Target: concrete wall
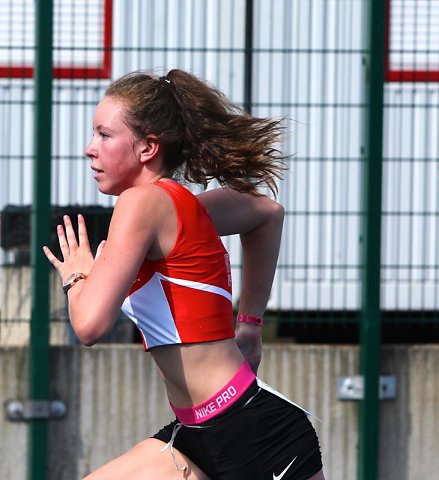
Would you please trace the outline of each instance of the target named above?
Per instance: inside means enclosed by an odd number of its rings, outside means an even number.
[[[52,353],[52,398],[66,401],[69,409],[68,417],[61,420],[51,420],[49,430],[50,451],[48,480],[74,480],[128,449],[138,441],[153,433],[171,418],[163,386],[150,356],[137,345],[106,345],[89,349],[81,347],[54,347]],[[321,421],[312,420],[320,438],[327,480],[354,480],[356,476],[356,464],[358,440],[358,403],[337,400],[336,377],[358,374],[358,348],[354,346],[308,346],[285,344],[273,344],[264,346],[264,359],[259,373],[262,379],[313,412]],[[382,374],[396,375],[398,384],[397,400],[383,401],[381,405],[381,480],[418,480],[434,477],[439,470],[439,410],[439,346],[397,346],[384,348],[382,355]],[[0,418],[0,478],[7,480],[24,480],[26,476],[27,424],[6,421],[3,413]],[[27,398],[27,349],[20,347],[2,347],[0,351],[0,400]]]
[[[31,268],[27,266],[19,267],[0,267],[0,319],[1,323],[0,338],[0,346],[26,346],[29,341],[31,309]],[[69,343],[69,335],[66,299],[61,287],[59,278],[54,268],[50,275],[50,285],[51,293],[50,297],[51,327],[51,344],[61,344]]]
[[[0,267],[0,347],[11,346],[25,346],[29,344],[31,311],[31,268],[27,266]],[[50,272],[50,314],[51,318],[50,329],[50,345],[69,345],[78,343],[68,320],[68,314],[66,298],[62,290],[60,278],[53,267]],[[125,342],[130,343],[133,339],[135,328],[131,321],[121,321],[116,323],[113,331],[108,334],[103,341],[117,343]]]

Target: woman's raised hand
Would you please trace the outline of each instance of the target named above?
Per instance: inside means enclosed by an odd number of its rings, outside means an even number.
[[[63,217],[64,225],[57,225],[57,231],[58,239],[63,259],[62,261],[57,258],[47,246],[43,246],[43,251],[48,259],[56,269],[63,283],[75,272],[80,272],[88,275],[95,261],[101,253],[106,241],[101,242],[94,257],[91,251],[88,236],[85,220],[83,216],[79,213],[78,218],[78,239],[76,236],[70,217],[66,215]]]

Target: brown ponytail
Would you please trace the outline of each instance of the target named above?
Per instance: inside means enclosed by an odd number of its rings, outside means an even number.
[[[142,138],[153,132],[158,138],[164,149],[165,165],[170,175],[178,174],[190,183],[201,184],[205,189],[211,180],[216,179],[220,184],[242,192],[257,194],[260,186],[268,186],[273,193],[277,193],[276,178],[281,178],[283,172],[286,168],[284,162],[285,156],[273,146],[281,139],[283,129],[279,120],[258,118],[246,114],[233,104],[218,90],[193,75],[178,69],[173,69],[164,77],[151,76],[143,72],[133,72],[117,80],[108,87],[106,95],[121,99],[126,105],[126,122],[137,137]]]

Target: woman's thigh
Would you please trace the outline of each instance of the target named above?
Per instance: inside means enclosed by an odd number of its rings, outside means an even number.
[[[172,480],[209,480],[209,477],[202,472],[198,467],[185,456],[174,448],[175,459],[181,470],[177,470],[173,458],[168,449],[163,452],[160,451],[165,447],[165,443],[157,439],[149,438],[139,443],[127,452],[106,464],[94,472],[85,477],[84,480]],[[188,468],[183,470],[184,465]]]
[[[325,480],[324,474],[323,473],[323,469],[309,479],[310,480]]]

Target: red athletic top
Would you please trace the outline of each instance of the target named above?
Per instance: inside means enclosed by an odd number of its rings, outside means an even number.
[[[231,286],[231,275],[229,257],[207,212],[194,195],[187,189],[171,179],[154,183],[169,194],[175,205],[178,222],[178,230],[175,244],[172,250],[165,258],[155,261],[145,260],[140,269],[122,306],[122,311],[138,326],[143,339],[145,350],[162,345],[212,341],[234,337]]]

